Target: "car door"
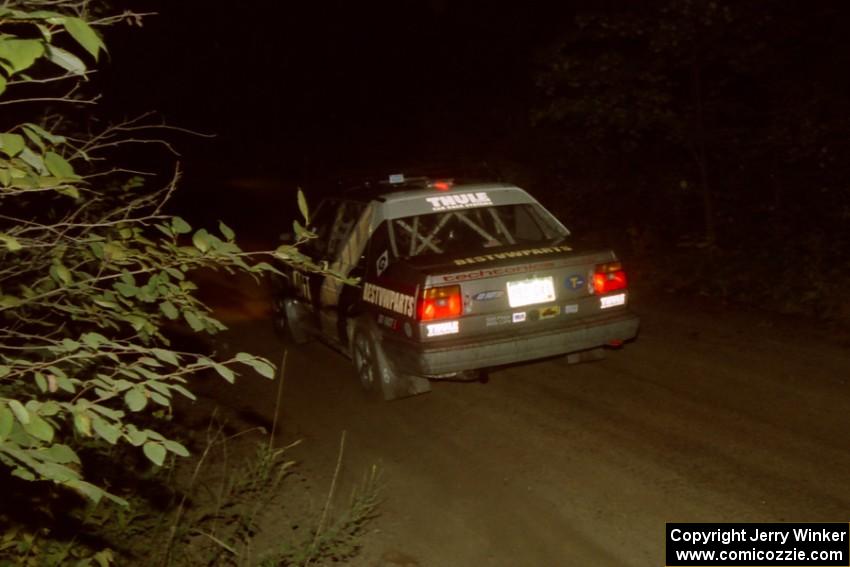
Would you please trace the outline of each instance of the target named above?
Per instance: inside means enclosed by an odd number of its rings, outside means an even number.
[[[370,234],[371,208],[364,203],[353,201],[338,201],[333,223],[327,235],[326,259],[331,270],[344,278],[352,275],[363,261],[363,257]],[[340,299],[346,285],[339,278],[332,276],[323,276],[320,287],[318,301],[319,326],[324,337],[335,343],[346,344],[345,318],[341,311]]]

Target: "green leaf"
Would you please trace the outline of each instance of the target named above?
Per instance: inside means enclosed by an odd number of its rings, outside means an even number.
[[[66,285],[71,283],[72,278],[70,270],[60,262],[56,260],[49,270],[51,275],[56,282],[62,283]]]
[[[178,234],[183,234],[187,233],[191,231],[191,227],[185,220],[180,217],[173,217],[171,223],[171,227],[174,232]]]
[[[29,39],[3,38],[0,42],[0,68],[5,69],[8,75],[14,74],[24,70],[32,66],[36,60],[44,54],[45,50],[45,45],[41,40]]]
[[[115,290],[119,292],[123,297],[132,297],[136,296],[139,290],[136,286],[127,284],[122,282],[116,282],[113,286]]]
[[[162,442],[166,449],[179,456],[184,457],[188,457],[190,453],[185,446],[178,442],[170,440],[166,440]]]
[[[305,224],[309,224],[309,211],[306,199],[302,190],[299,188],[297,192],[297,201],[299,209],[304,219]]]
[[[24,425],[24,430],[33,437],[49,443],[52,441],[54,435],[54,431],[51,425],[39,415],[31,413],[29,423]]]
[[[69,34],[87,51],[97,60],[101,49],[105,50],[104,43],[95,31],[91,27],[88,23],[79,18],[73,17],[65,17],[64,25]]]
[[[25,130],[30,130],[45,140],[54,145],[60,145],[66,143],[67,139],[63,136],[54,134],[46,130],[37,124],[33,123],[25,123],[24,126]]]
[[[69,72],[76,75],[80,75],[84,74],[87,68],[84,62],[74,54],[56,46],[50,45],[47,51],[47,59],[57,65]]]
[[[95,433],[109,443],[114,445],[118,440],[120,436],[120,429],[114,425],[109,423],[98,416],[94,416],[92,419],[92,425]]]
[[[235,234],[233,230],[220,220],[219,222],[219,229],[224,237],[229,241],[233,241]]]
[[[17,239],[12,236],[0,233],[0,242],[4,242],[3,243],[9,251],[14,252],[22,249],[22,246]]]
[[[221,364],[213,362],[213,367],[218,373],[220,375],[231,384],[235,382],[235,375],[233,371],[229,368]]]
[[[203,228],[196,231],[192,239],[194,246],[202,253],[207,251],[210,247],[210,234]]]
[[[6,133],[0,133],[0,150],[11,158],[17,156],[25,147],[25,142],[23,137],[18,134]]]
[[[137,412],[143,409],[147,403],[147,399],[143,393],[136,388],[128,390],[125,394],[124,399],[127,406],[132,412]]]
[[[74,425],[78,432],[85,436],[89,437],[92,435],[91,426],[91,418],[86,414],[82,412],[74,413]]]
[[[11,432],[13,427],[14,417],[12,413],[5,404],[0,404],[0,444],[8,437]]]
[[[60,444],[54,444],[48,448],[38,452],[39,456],[46,460],[60,464],[65,464],[74,463],[79,464],[80,460],[78,456],[71,448],[66,445]]]
[[[166,362],[176,366],[179,365],[179,359],[176,353],[170,350],[159,348],[153,348],[152,352],[156,358],[164,362]]]
[[[198,317],[193,311],[185,311],[183,314],[186,321],[194,331],[200,331],[204,330],[204,325]]]
[[[275,375],[275,367],[267,361],[259,357],[254,356],[240,351],[235,357],[237,361],[252,367],[257,372],[266,378],[273,379]]]
[[[88,346],[93,349],[97,349],[102,343],[109,342],[103,335],[95,332],[87,332],[81,336],[81,340]]]
[[[173,390],[176,391],[185,397],[194,401],[198,399],[193,393],[182,386],[178,384],[173,384],[169,387]]]
[[[165,447],[161,444],[155,442],[149,441],[143,446],[143,451],[147,458],[157,466],[162,466],[166,453]]]
[[[179,313],[177,309],[172,302],[166,300],[159,305],[160,309],[165,316],[169,319],[173,320],[179,318]]]
[[[0,95],[2,95],[4,91],[5,92],[7,84],[7,82],[5,78],[1,75],[0,76]]]
[[[9,408],[14,414],[18,421],[23,425],[27,425],[30,421],[30,416],[28,412],[24,407],[18,400],[11,399],[6,401]]]
[[[44,163],[50,173],[55,176],[61,178],[70,178],[74,179],[78,178],[74,171],[72,166],[62,157],[54,152],[49,151],[44,154]]]
[[[130,443],[135,446],[139,446],[143,444],[148,438],[147,434],[143,431],[138,430],[134,425],[128,424],[126,428],[125,436]]]

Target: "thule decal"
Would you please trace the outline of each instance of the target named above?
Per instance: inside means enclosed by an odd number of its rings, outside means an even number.
[[[433,211],[440,211],[485,206],[493,204],[487,192],[478,192],[476,193],[465,193],[428,197],[426,199],[431,205]]]

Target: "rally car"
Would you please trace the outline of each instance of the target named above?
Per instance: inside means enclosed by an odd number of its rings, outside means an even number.
[[[325,262],[338,274],[357,279],[356,286],[332,277],[286,267],[274,300],[276,328],[298,343],[317,337],[351,357],[364,390],[392,399],[430,391],[432,379],[468,378],[493,367],[564,354],[570,362],[598,358],[604,346],[618,346],[637,336],[639,320],[628,308],[627,276],[612,250],[576,251],[569,241],[569,231],[528,193],[513,185],[501,183],[466,183],[393,175],[385,182],[366,184],[324,200],[313,215],[310,229],[317,235],[303,251],[317,262]]]

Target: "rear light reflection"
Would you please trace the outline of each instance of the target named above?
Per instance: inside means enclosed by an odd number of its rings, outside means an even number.
[[[459,317],[462,312],[462,299],[459,285],[428,288],[423,291],[420,299],[418,311],[419,319],[423,321]]]

